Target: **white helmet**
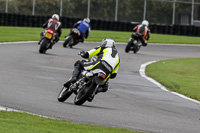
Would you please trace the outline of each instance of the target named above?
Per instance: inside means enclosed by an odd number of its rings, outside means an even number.
[[[54,15],[53,13],[52,18],[57,18],[55,19],[59,20],[59,15],[55,14]]]
[[[142,23],[142,25],[148,26],[149,24],[150,23],[146,20],[143,20]]]
[[[84,20],[82,20],[89,24],[90,23],[90,19],[88,18],[84,18]]]
[[[115,41],[113,39],[109,38],[104,38],[106,39],[103,39],[100,46],[103,47],[109,47],[110,48],[115,47]]]

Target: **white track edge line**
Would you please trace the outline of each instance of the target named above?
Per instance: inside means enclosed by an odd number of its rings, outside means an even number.
[[[145,78],[156,85],[157,86],[161,89],[165,91],[169,92],[180,97],[191,101],[196,103],[200,104],[200,102],[191,98],[185,96],[176,92],[171,91],[167,90],[165,86],[161,85],[160,83],[153,79],[149,77],[145,74],[145,70],[147,65],[157,62],[158,61],[152,61],[142,64],[139,71],[141,76]]]
[[[200,45],[196,44],[197,45],[193,44],[172,44],[158,43],[148,43],[148,45],[155,45],[159,46],[157,45],[170,46],[195,46],[200,47]],[[18,42],[4,42],[0,43],[0,45],[5,44],[17,44],[32,43],[36,43],[39,41],[20,41]],[[84,43],[92,43],[99,44],[102,42],[89,42],[85,41]],[[126,45],[127,43],[120,42],[116,42],[116,44]],[[65,41],[58,41],[63,43]]]
[[[18,110],[11,108],[0,106],[0,111],[12,111],[16,112],[27,113],[28,114],[37,116],[45,118],[56,119],[56,118],[46,116],[42,115],[40,115],[28,112],[24,111]]]

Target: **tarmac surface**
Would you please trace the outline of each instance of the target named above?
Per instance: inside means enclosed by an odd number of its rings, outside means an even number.
[[[133,54],[133,52],[126,53],[124,51],[126,44],[117,44],[117,47],[121,61],[120,69],[116,78],[110,80],[109,85],[110,89],[105,93],[98,94],[91,103],[87,102],[81,106],[74,105],[73,101],[75,95],[72,95],[69,99],[62,103],[57,101],[57,96],[63,85],[71,76],[73,70],[73,66],[76,60],[81,60],[82,58],[78,55],[77,55],[80,50],[88,50],[98,45],[98,43],[80,43],[72,49],[70,48],[62,48],[62,41],[53,46],[53,50],[48,50],[46,54],[39,54],[39,45],[35,42],[22,42],[15,44],[4,43],[0,44],[0,106],[7,107],[53,118],[68,120],[73,122],[84,123],[129,129],[139,131],[155,133],[200,133],[200,104],[188,100],[168,92],[164,91],[140,75],[139,70],[142,64],[152,61],[156,61],[168,59],[200,57],[200,46],[176,45],[170,45],[150,44],[146,47],[142,47],[137,54]]]

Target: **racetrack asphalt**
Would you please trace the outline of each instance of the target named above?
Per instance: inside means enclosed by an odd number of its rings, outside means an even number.
[[[54,45],[52,50],[48,50],[46,54],[38,54],[39,47],[36,42],[25,42],[16,44],[3,43],[0,47],[0,106],[7,107],[53,118],[69,120],[73,122],[84,123],[89,123],[99,125],[123,128],[139,131],[158,133],[200,133],[200,104],[188,100],[168,92],[164,91],[140,75],[139,70],[142,64],[152,61],[180,58],[200,57],[200,46],[176,45],[166,45],[150,44],[146,47],[142,47],[137,54],[129,53],[125,53],[124,49],[126,44],[117,44],[117,48],[120,56],[121,62],[120,68],[116,79],[111,79],[109,84],[110,88],[108,92],[98,94],[91,103],[87,102],[82,106],[77,106],[73,104],[74,94],[66,101],[62,103],[57,101],[57,96],[63,85],[70,77],[72,73],[74,61],[83,59],[77,54],[80,50],[88,50],[98,45],[95,43],[89,43],[87,42],[79,44],[72,49],[62,47],[62,41],[55,45]]]

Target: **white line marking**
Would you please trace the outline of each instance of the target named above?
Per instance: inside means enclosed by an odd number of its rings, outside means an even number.
[[[18,110],[14,109],[1,106],[0,107],[0,111],[12,111],[26,113],[32,115],[39,116],[45,118],[47,118],[56,119],[56,118],[45,116],[32,113]]]
[[[200,104],[200,102],[196,100],[190,98],[176,92],[171,91],[167,90],[165,86],[161,85],[160,83],[153,79],[147,76],[145,73],[146,66],[150,64],[154,63],[157,61],[153,61],[149,62],[142,64],[139,71],[141,76],[145,78],[156,85],[163,90],[171,93],[176,95],[180,97],[191,101],[196,103]]]
[[[7,44],[21,44],[28,43],[26,44],[31,43],[37,43],[39,41],[22,41],[20,42],[6,42],[0,43],[0,45]]]
[[[200,45],[198,44],[171,44],[157,43],[148,43],[148,45],[154,45],[159,46],[157,45],[170,46],[195,46],[200,47]],[[4,42],[0,43],[0,45],[5,44],[17,44],[32,43],[38,43],[39,39],[38,41],[27,41],[13,42]],[[116,42],[116,44],[126,45],[128,43],[124,42]],[[86,42],[88,41],[84,42],[84,43],[88,43],[91,44],[92,43],[99,44],[102,42]],[[65,41],[59,41],[58,44],[59,42],[62,43]]]
[[[0,106],[0,111],[3,111],[1,110],[6,111],[12,111],[19,112],[21,111],[10,108]]]

